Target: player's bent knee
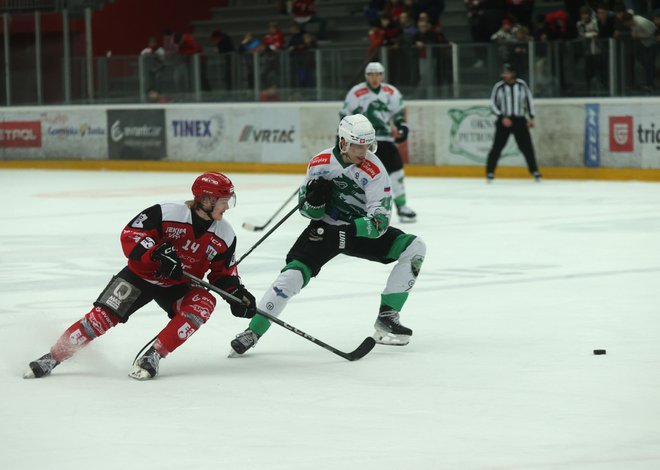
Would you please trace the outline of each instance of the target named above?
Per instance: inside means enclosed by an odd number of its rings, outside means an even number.
[[[302,271],[294,268],[295,269],[286,269],[280,273],[274,282],[272,287],[276,295],[286,299],[296,295],[301,291],[305,284],[305,276]]]
[[[416,237],[401,254],[398,261],[410,262],[412,271],[416,278],[420,271],[426,255],[426,244],[420,237]]]
[[[215,308],[216,300],[208,291],[201,289],[193,289],[178,301],[175,306],[175,312],[183,316],[193,324],[197,329],[209,319]]]
[[[87,337],[91,340],[102,335],[120,322],[120,318],[110,311],[100,306],[95,306],[91,311],[86,314],[79,324]]]

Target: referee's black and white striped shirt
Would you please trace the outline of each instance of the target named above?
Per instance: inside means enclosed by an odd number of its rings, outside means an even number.
[[[505,81],[501,81],[495,84],[491,94],[491,107],[494,113],[499,117],[525,117],[527,113],[532,120],[535,114],[532,95],[530,89],[524,80],[516,78],[512,84],[509,84]]]

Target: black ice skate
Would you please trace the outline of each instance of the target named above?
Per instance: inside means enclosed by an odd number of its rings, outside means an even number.
[[[129,373],[129,377],[139,380],[148,380],[153,378],[158,374],[159,366],[159,362],[161,358],[160,354],[156,350],[152,345],[142,356],[137,359],[133,366],[133,370]]]
[[[373,336],[377,343],[387,345],[398,345],[402,346],[408,344],[412,335],[412,330],[402,325],[399,319],[399,312],[389,309],[386,307],[382,307],[375,324],[376,333]]]
[[[260,337],[256,333],[249,329],[246,330],[238,334],[235,339],[230,342],[231,348],[228,358],[237,357],[244,354],[247,350],[254,347],[258,341]]]
[[[532,175],[536,183],[537,182],[541,182],[542,175],[538,172],[534,172],[533,175]]]
[[[412,223],[416,222],[416,213],[406,205],[402,205],[397,207],[397,214],[401,223]]]
[[[49,375],[56,366],[60,364],[60,363],[52,358],[49,352],[38,359],[29,363],[28,369],[24,372],[23,377],[26,378],[40,378]]]

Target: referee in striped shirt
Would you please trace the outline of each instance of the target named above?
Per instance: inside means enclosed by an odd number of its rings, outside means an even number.
[[[494,179],[497,163],[511,133],[513,133],[518,146],[526,160],[529,171],[538,183],[541,179],[529,130],[534,124],[534,108],[532,95],[530,89],[523,80],[516,78],[516,72],[513,66],[509,64],[503,64],[502,80],[495,84],[491,96],[491,107],[497,118],[495,135],[492,147],[488,156],[486,168],[486,176],[489,183]]]

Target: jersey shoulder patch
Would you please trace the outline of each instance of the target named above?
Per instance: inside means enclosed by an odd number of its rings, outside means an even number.
[[[309,168],[320,165],[324,165],[330,163],[332,154],[328,153],[322,153],[312,158],[312,160],[310,161],[308,166]]]
[[[391,86],[387,85],[383,85],[382,88],[383,91],[388,94],[393,95],[395,91]]]
[[[372,179],[376,177],[380,172],[380,170],[377,165],[372,162],[368,160],[363,161],[358,167],[359,168],[364,172],[368,174],[371,178]]]
[[[358,88],[354,93],[356,97],[360,97],[368,93],[369,93],[369,89],[366,87],[360,87],[362,88]]]

